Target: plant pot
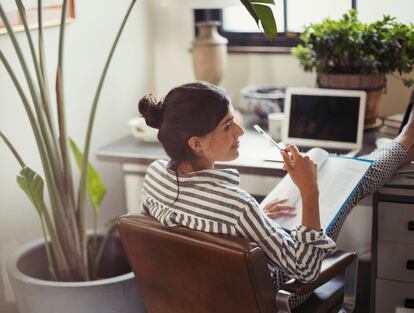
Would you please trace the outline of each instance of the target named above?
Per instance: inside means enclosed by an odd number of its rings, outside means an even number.
[[[385,75],[383,74],[370,75],[350,74],[328,74],[318,73],[317,80],[320,88],[348,89],[357,90],[364,90],[367,94],[366,103],[365,120],[364,125],[365,129],[368,129],[380,126],[382,122],[377,116],[380,102],[386,83]]]
[[[57,282],[47,280],[49,276],[45,251],[42,239],[29,242],[19,249],[6,260],[6,267],[16,300],[18,311],[22,313],[47,313],[51,312],[70,313],[86,312],[91,313],[145,313],[145,308],[139,295],[134,275],[131,271],[128,260],[118,237],[110,237],[107,243],[102,256],[101,265],[98,272],[99,277],[111,277],[99,280],[84,282]]]

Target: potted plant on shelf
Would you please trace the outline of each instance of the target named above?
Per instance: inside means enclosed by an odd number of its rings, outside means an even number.
[[[300,62],[305,71],[316,71],[318,85],[323,88],[354,89],[365,90],[367,94],[367,103],[365,119],[365,128],[375,127],[382,123],[377,118],[378,108],[382,93],[386,86],[386,74],[392,74],[396,72],[400,75],[411,72],[414,64],[414,26],[396,22],[394,18],[386,15],[380,20],[367,24],[357,20],[357,11],[351,9],[338,20],[325,19],[320,23],[309,24],[301,35],[303,43],[294,48],[292,53]],[[400,77],[407,86],[411,86],[414,81]]]
[[[28,88],[28,94],[0,48],[0,60],[14,83],[30,122],[42,164],[46,185],[40,174],[27,165],[14,146],[0,129],[0,136],[21,165],[21,170],[17,177],[17,183],[28,197],[39,216],[44,236],[43,240],[27,244],[8,259],[6,265],[15,295],[18,308],[21,313],[67,312],[84,312],[86,307],[88,312],[141,312],[145,309],[139,299],[135,283],[119,239],[109,236],[114,228],[110,226],[107,235],[99,235],[97,229],[97,216],[101,202],[105,194],[105,187],[101,179],[88,160],[94,118],[101,91],[113,54],[125,25],[136,0],[132,0],[119,29],[103,69],[95,94],[90,113],[83,153],[69,137],[66,128],[64,88],[64,45],[65,23],[68,0],[63,0],[62,7],[56,77],[56,101],[53,105],[49,92],[49,83],[47,75],[43,40],[42,1],[38,0],[38,49],[35,48],[22,0],[15,0],[24,27],[31,56],[32,66],[28,65],[5,12],[0,1],[0,17],[6,29],[22,68]],[[90,197],[93,209],[94,229],[90,234],[86,229],[86,194]],[[70,149],[80,170],[80,180],[78,185],[74,184],[71,164]],[[45,186],[50,200],[45,200]],[[30,68],[34,68],[35,76],[32,75]]]

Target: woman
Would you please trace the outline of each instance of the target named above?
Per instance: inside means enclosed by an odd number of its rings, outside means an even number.
[[[238,157],[239,139],[244,133],[243,129],[234,118],[234,111],[224,92],[214,86],[203,83],[190,83],[172,89],[163,101],[156,102],[152,96],[146,96],[139,101],[139,110],[149,126],[159,129],[158,137],[170,159],[169,161],[159,160],[152,163],[147,170],[140,204],[143,211],[153,216],[163,224],[170,227],[183,226],[196,230],[244,237],[257,243],[265,252],[276,290],[286,280],[293,278],[303,281],[311,281],[318,277],[322,260],[335,249],[335,240],[348,213],[362,196],[378,189],[381,185],[398,167],[413,144],[414,132],[414,121],[410,122],[401,135],[394,140],[392,144],[365,157],[375,161],[363,181],[360,188],[336,222],[330,233],[325,235],[320,227],[317,176],[316,164],[306,156],[302,156],[294,146],[289,146],[282,153],[285,168],[300,191],[303,205],[302,223],[289,234],[270,218],[277,216],[294,214],[292,207],[283,204],[284,200],[276,200],[268,204],[262,212],[257,202],[251,195],[238,187],[239,173],[232,169],[214,169],[215,161],[231,161]],[[293,298],[292,306],[294,307],[303,302],[306,297]]]

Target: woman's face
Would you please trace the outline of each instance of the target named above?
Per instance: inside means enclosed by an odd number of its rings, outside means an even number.
[[[201,158],[206,162],[213,163],[216,161],[230,161],[236,159],[239,155],[239,137],[243,135],[244,131],[240,124],[234,120],[234,108],[230,105],[227,113],[216,128],[209,134],[202,138]]]

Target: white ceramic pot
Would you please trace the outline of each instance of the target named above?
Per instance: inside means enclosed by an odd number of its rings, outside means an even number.
[[[6,268],[9,276],[19,312],[24,313],[126,313],[141,313],[146,312],[135,282],[134,274],[130,271],[128,262],[119,239],[115,237],[109,239],[101,262],[105,271],[110,275],[119,272],[125,272],[107,279],[84,282],[56,282],[43,279],[48,276],[46,258],[44,250],[43,240],[35,240],[24,245],[8,258],[6,262]]]

